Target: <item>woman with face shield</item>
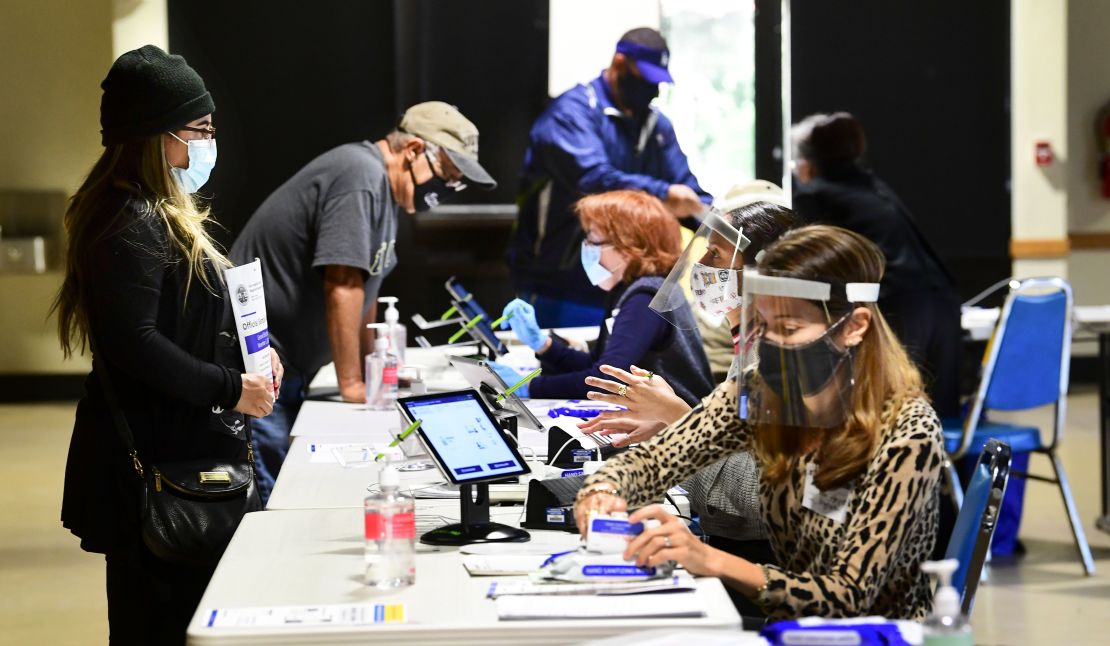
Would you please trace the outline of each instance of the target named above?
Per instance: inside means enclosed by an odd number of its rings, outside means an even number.
[[[832,617],[878,615],[889,618],[923,619],[931,603],[930,587],[919,567],[932,551],[937,528],[939,474],[944,450],[937,416],[923,394],[920,377],[875,305],[885,260],[876,246],[857,234],[836,227],[813,226],[792,230],[768,248],[756,267],[745,270],[740,367],[736,381],[723,384],[684,417],[647,442],[609,461],[579,492],[574,511],[583,530],[590,514],[639,507],[630,520],[658,519],[661,526],[645,531],[631,542],[624,556],[642,565],[674,560],[696,574],[717,576],[758,605],[773,620],[809,615]],[[683,523],[653,503],[671,486],[722,457],[750,449],[761,471],[760,496],[762,514],[778,564],[757,563],[720,551],[696,539]]]
[[[794,214],[785,204],[781,195],[759,192],[733,202],[733,208],[725,216],[708,215],[651,305],[653,309],[677,327],[686,323],[672,314],[677,307],[687,306],[711,326],[724,325],[731,329],[733,365],[739,345],[742,289],[741,280],[745,258],[752,259],[795,224]],[[750,452],[744,450],[701,469],[681,485],[689,495],[690,506],[697,519],[707,545],[759,563],[776,563],[758,505],[759,470]],[[613,443],[618,446],[644,441],[688,413],[691,407],[673,395],[666,381],[633,365],[629,372],[605,365],[601,370],[615,379],[588,378],[587,383],[602,390],[589,393],[590,398],[624,405],[627,410],[603,414],[581,426],[584,431],[604,434],[629,433]],[[733,602],[744,617],[759,617],[763,612],[739,592],[729,588]],[[618,395],[621,384],[628,386],[624,398]],[[708,284],[707,275],[717,282]]]
[[[648,308],[682,250],[679,224],[656,197],[639,191],[614,191],[584,197],[575,205],[586,237],[581,246],[581,263],[594,286],[609,293],[610,318],[601,323],[598,340],[589,352],[575,349],[564,340],[540,328],[532,305],[518,298],[505,306],[503,327],[511,327],[517,338],[535,351],[544,373],[527,384],[523,395],[535,398],[584,398],[588,391],[586,378],[602,376],[601,365],[637,365],[666,377],[677,399],[691,405],[712,390],[714,382],[690,308],[673,314],[685,324],[673,328]],[[519,377],[510,367],[493,365],[508,383],[514,383]]]

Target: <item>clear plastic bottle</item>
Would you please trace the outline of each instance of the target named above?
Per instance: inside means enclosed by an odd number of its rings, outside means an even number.
[[[926,561],[921,567],[924,572],[938,575],[938,587],[934,597],[933,613],[924,622],[924,646],[972,646],[974,642],[971,625],[961,611],[960,596],[956,589],[951,585],[951,576],[958,567],[958,559],[948,559],[941,561]]]
[[[399,362],[396,356],[388,352],[389,340],[383,333],[384,324],[371,324],[367,326],[378,329],[378,335],[375,341],[375,349],[373,353],[366,356],[365,369],[366,397],[368,408],[372,410],[394,410],[398,392],[398,374]]]
[[[380,491],[367,496],[364,503],[365,523],[365,581],[367,585],[382,589],[405,587],[415,582],[415,522],[413,498],[398,491],[399,485],[399,474],[395,468],[387,464],[381,471],[379,477]]]
[[[403,366],[405,361],[405,352],[407,341],[407,331],[404,325],[400,323],[400,316],[395,304],[399,301],[397,297],[386,296],[378,298],[379,302],[386,303],[388,307],[383,314],[386,327],[386,335],[390,341],[389,351],[398,357],[399,365]]]

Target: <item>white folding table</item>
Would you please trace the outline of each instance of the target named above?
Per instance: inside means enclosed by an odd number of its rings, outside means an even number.
[[[486,593],[492,580],[508,580],[520,577],[470,577],[463,567],[458,552],[450,547],[438,552],[417,552],[415,585],[400,590],[378,591],[363,584],[362,509],[314,509],[251,513],[244,519],[214,574],[188,630],[188,643],[196,645],[394,643],[438,645],[455,644],[566,644],[653,628],[724,628],[740,630],[740,618],[718,579],[699,578],[697,593],[707,614],[701,618],[604,619],[533,621],[500,621]],[[295,606],[353,603],[405,604],[407,623],[354,627],[206,628],[213,608]],[[424,523],[428,514],[450,514],[452,501],[418,501],[418,524]],[[514,525],[521,511],[517,508],[491,508],[492,520]],[[553,543],[575,540],[563,533],[532,531],[533,540]]]

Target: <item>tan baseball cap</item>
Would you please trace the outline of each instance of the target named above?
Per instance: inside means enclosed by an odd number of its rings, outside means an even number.
[[[412,106],[404,113],[398,126],[399,130],[440,146],[459,170],[463,173],[468,183],[487,190],[493,190],[498,184],[478,162],[478,130],[474,124],[461,114],[455,106],[439,101],[429,101]]]

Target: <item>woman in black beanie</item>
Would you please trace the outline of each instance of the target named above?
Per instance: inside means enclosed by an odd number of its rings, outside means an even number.
[[[85,381],[85,394],[78,404],[66,470],[61,522],[80,538],[83,550],[106,554],[110,643],[184,643],[185,630],[211,575],[211,567],[191,568],[160,561],[144,546],[139,529],[141,482],[115,427],[105,391],[105,376],[132,433],[136,452],[148,464],[204,458],[240,459],[247,453],[238,421],[227,410],[258,417],[270,413],[277,385],[261,374],[243,373],[235,336],[221,333],[226,313],[221,269],[230,265],[204,228],[208,215],[191,194],[207,181],[216,156],[211,97],[202,80],[183,58],[149,45],[121,55],[102,83],[101,126],[104,151],[66,208],[65,280],[54,304],[62,348],[67,356],[94,346],[94,370]],[[280,379],[281,364],[272,353],[275,378]]]

